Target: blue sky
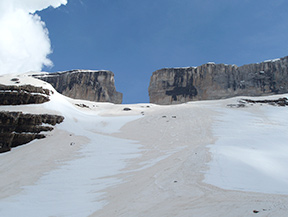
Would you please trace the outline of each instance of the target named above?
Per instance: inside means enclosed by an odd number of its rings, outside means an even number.
[[[232,64],[240,65],[288,56],[288,45],[287,41],[288,33],[288,1],[278,0],[171,0],[69,0],[67,5],[55,9],[51,7],[37,13],[46,24],[48,29],[53,51],[49,57],[55,65],[51,68],[46,68],[42,70],[53,72],[74,69],[103,69],[113,71],[115,75],[116,89],[124,94],[123,103],[130,103],[149,102],[148,87],[150,80],[153,71],[166,67],[176,67],[197,66],[209,62]]]

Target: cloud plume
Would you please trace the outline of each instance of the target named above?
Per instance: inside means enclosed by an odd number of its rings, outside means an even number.
[[[34,12],[39,11],[51,6],[55,8],[67,4],[67,0],[0,0],[0,74],[23,73],[29,71],[41,71],[43,66],[52,66],[51,60],[47,57],[51,52],[51,47],[47,29],[44,22],[40,20],[42,19]]]

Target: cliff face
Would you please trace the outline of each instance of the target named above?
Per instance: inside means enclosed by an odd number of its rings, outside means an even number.
[[[27,84],[20,85],[20,82],[18,78],[14,78],[16,82],[15,81],[15,85],[8,85],[0,84],[0,105],[4,105],[0,112],[0,153],[6,152],[11,150],[11,148],[19,146],[30,142],[35,139],[41,139],[47,137],[43,132],[51,131],[55,128],[51,127],[60,123],[64,120],[63,116],[47,114],[24,114],[21,112],[15,112],[3,111],[7,105],[14,105],[12,106],[31,104],[39,104],[44,103],[50,101],[49,96],[54,93],[54,91],[40,87]]]
[[[43,80],[49,83],[60,93],[71,98],[87,100],[101,102],[110,102],[118,104],[122,103],[122,93],[117,92],[115,86],[114,78],[114,74],[110,71],[103,71],[81,70],[73,70],[71,71],[62,72],[54,73],[50,73],[33,75],[33,77]]]
[[[166,68],[155,71],[151,78],[149,89],[150,102],[158,104],[174,104],[197,100],[206,100],[227,98],[237,96],[259,96],[273,94],[288,93],[288,56],[283,58],[275,60],[267,61],[260,63],[241,66],[210,63],[205,64],[198,67],[178,68]]]
[[[44,89],[41,87],[37,87],[30,85],[18,85],[20,86],[14,85],[6,85],[0,84],[0,105],[12,105],[33,104],[38,104],[43,103],[49,101],[49,98],[50,92],[48,89]]]
[[[35,139],[41,139],[46,137],[42,132],[49,131],[53,130],[53,126],[60,123],[64,120],[63,116],[56,115],[42,114],[41,115],[37,114],[24,114],[21,112],[15,112],[1,111],[0,114],[0,153],[6,152],[11,150],[11,148],[19,146],[30,142]],[[45,123],[47,125],[41,125]]]

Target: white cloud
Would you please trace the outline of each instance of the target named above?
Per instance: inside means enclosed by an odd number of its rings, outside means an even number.
[[[51,52],[50,39],[49,41],[48,31],[45,24],[37,14],[33,14],[37,11],[40,11],[50,6],[55,8],[67,4],[67,0],[0,0],[0,74],[19,73],[23,73],[29,71],[41,71],[43,66],[51,66],[52,62],[47,57]]]

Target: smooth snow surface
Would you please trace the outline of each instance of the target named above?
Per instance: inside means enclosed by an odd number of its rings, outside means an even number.
[[[63,216],[72,217],[87,216],[103,206],[106,202],[102,196],[101,190],[120,182],[122,181],[108,176],[116,175],[125,165],[125,161],[131,158],[137,157],[135,146],[132,142],[119,139],[115,139],[105,136],[96,135],[92,137],[94,141],[85,146],[79,153],[79,159],[66,162],[57,169],[50,172],[42,176],[34,185],[28,186],[24,186],[21,193],[1,200],[0,207],[0,216],[7,216],[11,217],[26,216],[34,217],[49,216]]]
[[[257,113],[255,108],[231,109],[221,110],[222,114],[217,117],[217,122],[214,126],[214,134],[217,139],[215,144],[209,146],[212,154],[212,160],[209,164],[210,170],[206,175],[205,182],[212,184],[225,189],[248,191],[279,194],[288,194],[288,112],[287,107],[264,106],[254,105],[257,109]]]

